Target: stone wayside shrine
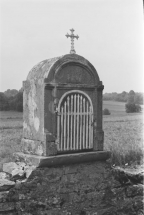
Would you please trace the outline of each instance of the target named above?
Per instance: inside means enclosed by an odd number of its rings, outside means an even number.
[[[45,156],[41,159],[48,162],[50,156],[55,156],[58,160],[62,158],[65,160],[74,157],[74,162],[76,162],[76,156],[80,162],[80,160],[95,159],[107,159],[110,153],[103,151],[104,133],[102,129],[102,92],[104,87],[94,66],[85,58],[76,54],[74,48],[74,38],[79,38],[73,34],[74,29],[71,29],[71,35],[65,35],[71,38],[72,44],[70,54],[42,61],[32,68],[28,75],[27,80],[23,82],[24,93],[23,96],[24,103],[23,104],[23,127],[22,150],[25,155],[30,155]]]
[[[15,162],[7,163],[3,164],[3,173],[0,172],[0,214],[5,215],[130,215],[143,214],[143,207],[142,203],[143,195],[142,177],[139,173],[134,175],[126,173],[123,169],[118,168],[116,169],[112,168],[107,160],[110,156],[110,152],[103,150],[104,140],[104,133],[102,127],[102,92],[104,87],[94,66],[85,58],[76,54],[74,48],[74,38],[78,39],[79,37],[74,35],[72,28],[71,33],[65,36],[71,38],[71,49],[70,53],[63,56],[45,60],[36,65],[29,73],[26,81],[23,82],[24,91],[23,96],[23,137],[21,141],[22,151],[15,154],[16,156]]]

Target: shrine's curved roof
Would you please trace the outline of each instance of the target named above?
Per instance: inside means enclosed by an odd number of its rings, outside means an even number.
[[[99,76],[98,76],[97,72],[93,66],[88,60],[81,56],[76,54],[67,54],[65,55],[49,59],[44,60],[39,63],[32,68],[29,73],[27,77],[28,82],[29,81],[33,80],[36,81],[36,80],[48,78],[53,72],[54,70],[53,71],[54,67],[56,70],[56,67],[66,63],[72,62],[76,62],[81,64],[81,65],[89,67],[93,72],[97,80],[99,80]]]
[[[61,57],[57,57],[49,59],[44,60],[35,65],[30,71],[27,77],[27,80],[31,80],[34,79],[34,80],[36,79],[45,78],[47,77],[51,67],[53,66],[56,61],[63,57],[64,56],[59,56]]]

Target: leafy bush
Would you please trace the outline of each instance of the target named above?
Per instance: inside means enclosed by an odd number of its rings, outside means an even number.
[[[110,115],[111,114],[109,110],[110,109],[105,108],[103,111],[103,115]]]
[[[137,104],[133,103],[127,103],[126,102],[125,107],[127,113],[132,113],[137,112],[137,113],[141,112],[141,106]]]

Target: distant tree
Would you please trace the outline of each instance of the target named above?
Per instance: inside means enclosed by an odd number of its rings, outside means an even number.
[[[109,98],[109,93],[105,93],[103,96],[103,100],[111,100],[110,96]]]
[[[136,108],[136,112],[141,112],[142,110],[141,106],[137,104],[135,104]]]
[[[23,88],[22,88],[18,91],[13,89],[13,90],[8,89],[8,90],[4,92],[5,93],[0,92],[0,111],[8,111],[6,110],[21,111],[22,113],[23,109]]]
[[[120,94],[121,96],[121,101],[126,102],[127,102],[128,97],[128,93],[125,91],[124,91]]]
[[[5,96],[9,98],[12,97],[17,96],[15,95],[19,92],[15,89],[13,89],[11,90],[9,89],[5,91],[4,94],[7,95]]]
[[[21,91],[19,91],[16,96],[9,101],[10,103],[9,102],[11,110],[19,111],[22,112],[23,110],[23,92]]]
[[[119,94],[115,92],[111,93],[105,93],[103,96],[103,100],[110,100],[122,102],[127,102],[128,94],[127,92],[123,91],[124,92],[120,93]]]
[[[128,95],[127,94],[126,90],[125,92],[124,90],[121,94],[124,96]]]
[[[141,93],[135,93],[134,99],[134,103],[137,104],[143,104],[143,94]]]
[[[134,102],[135,93],[132,89],[128,94],[128,98],[127,103],[129,103],[133,104]]]
[[[16,110],[15,105],[16,107],[16,103],[14,99],[13,98],[9,98],[8,102],[9,104],[9,110],[11,110],[15,111]]]
[[[19,92],[23,92],[24,91],[23,86],[19,91]]]
[[[111,96],[112,100],[116,100],[117,96],[117,93],[116,92],[112,92]]]
[[[5,111],[9,110],[9,105],[8,100],[4,93],[0,92],[0,111],[4,111],[5,109]]]
[[[19,91],[15,97],[16,101],[22,103],[23,103],[23,92],[21,91]]]
[[[123,102],[131,103],[140,104],[144,104],[144,93],[137,93],[132,90],[128,93],[126,91],[122,91],[124,92],[118,94],[118,93],[115,92],[111,93],[105,93],[103,96],[103,100],[109,100]]]
[[[103,111],[103,115],[110,115],[111,114],[109,110],[110,109],[105,108]]]
[[[141,112],[141,106],[137,104],[133,103],[127,103],[126,102],[125,107],[127,113],[131,113],[138,112],[136,113]]]
[[[23,110],[23,91],[19,91],[19,92],[16,97],[17,103],[16,110],[20,112],[24,111]]]
[[[116,100],[117,96],[117,93],[115,92],[111,93],[105,93],[103,96],[103,100]]]
[[[131,90],[128,95],[128,99],[126,104],[125,105],[126,112],[128,113],[141,112],[141,110],[142,110],[140,105],[135,103],[139,102],[135,100],[138,100],[138,97],[137,97],[135,92],[132,90]]]
[[[129,93],[129,95],[135,95],[135,92],[132,90],[130,90]]]

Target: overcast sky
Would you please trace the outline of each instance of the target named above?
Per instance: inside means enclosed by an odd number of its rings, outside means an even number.
[[[19,90],[22,86],[22,81],[26,80],[28,73],[34,65],[43,60],[62,55],[68,54],[70,50],[70,39],[65,37],[65,33],[70,33],[69,29],[74,28],[74,33],[79,35],[79,39],[75,41],[75,47],[76,53],[86,58],[93,64],[97,71],[101,80],[105,87],[104,92],[118,92],[134,90],[136,92],[140,92],[144,91],[143,86],[143,27],[143,9],[142,0],[0,0],[1,11],[0,28],[1,32],[0,45],[0,91],[4,91],[8,89],[15,89]]]

